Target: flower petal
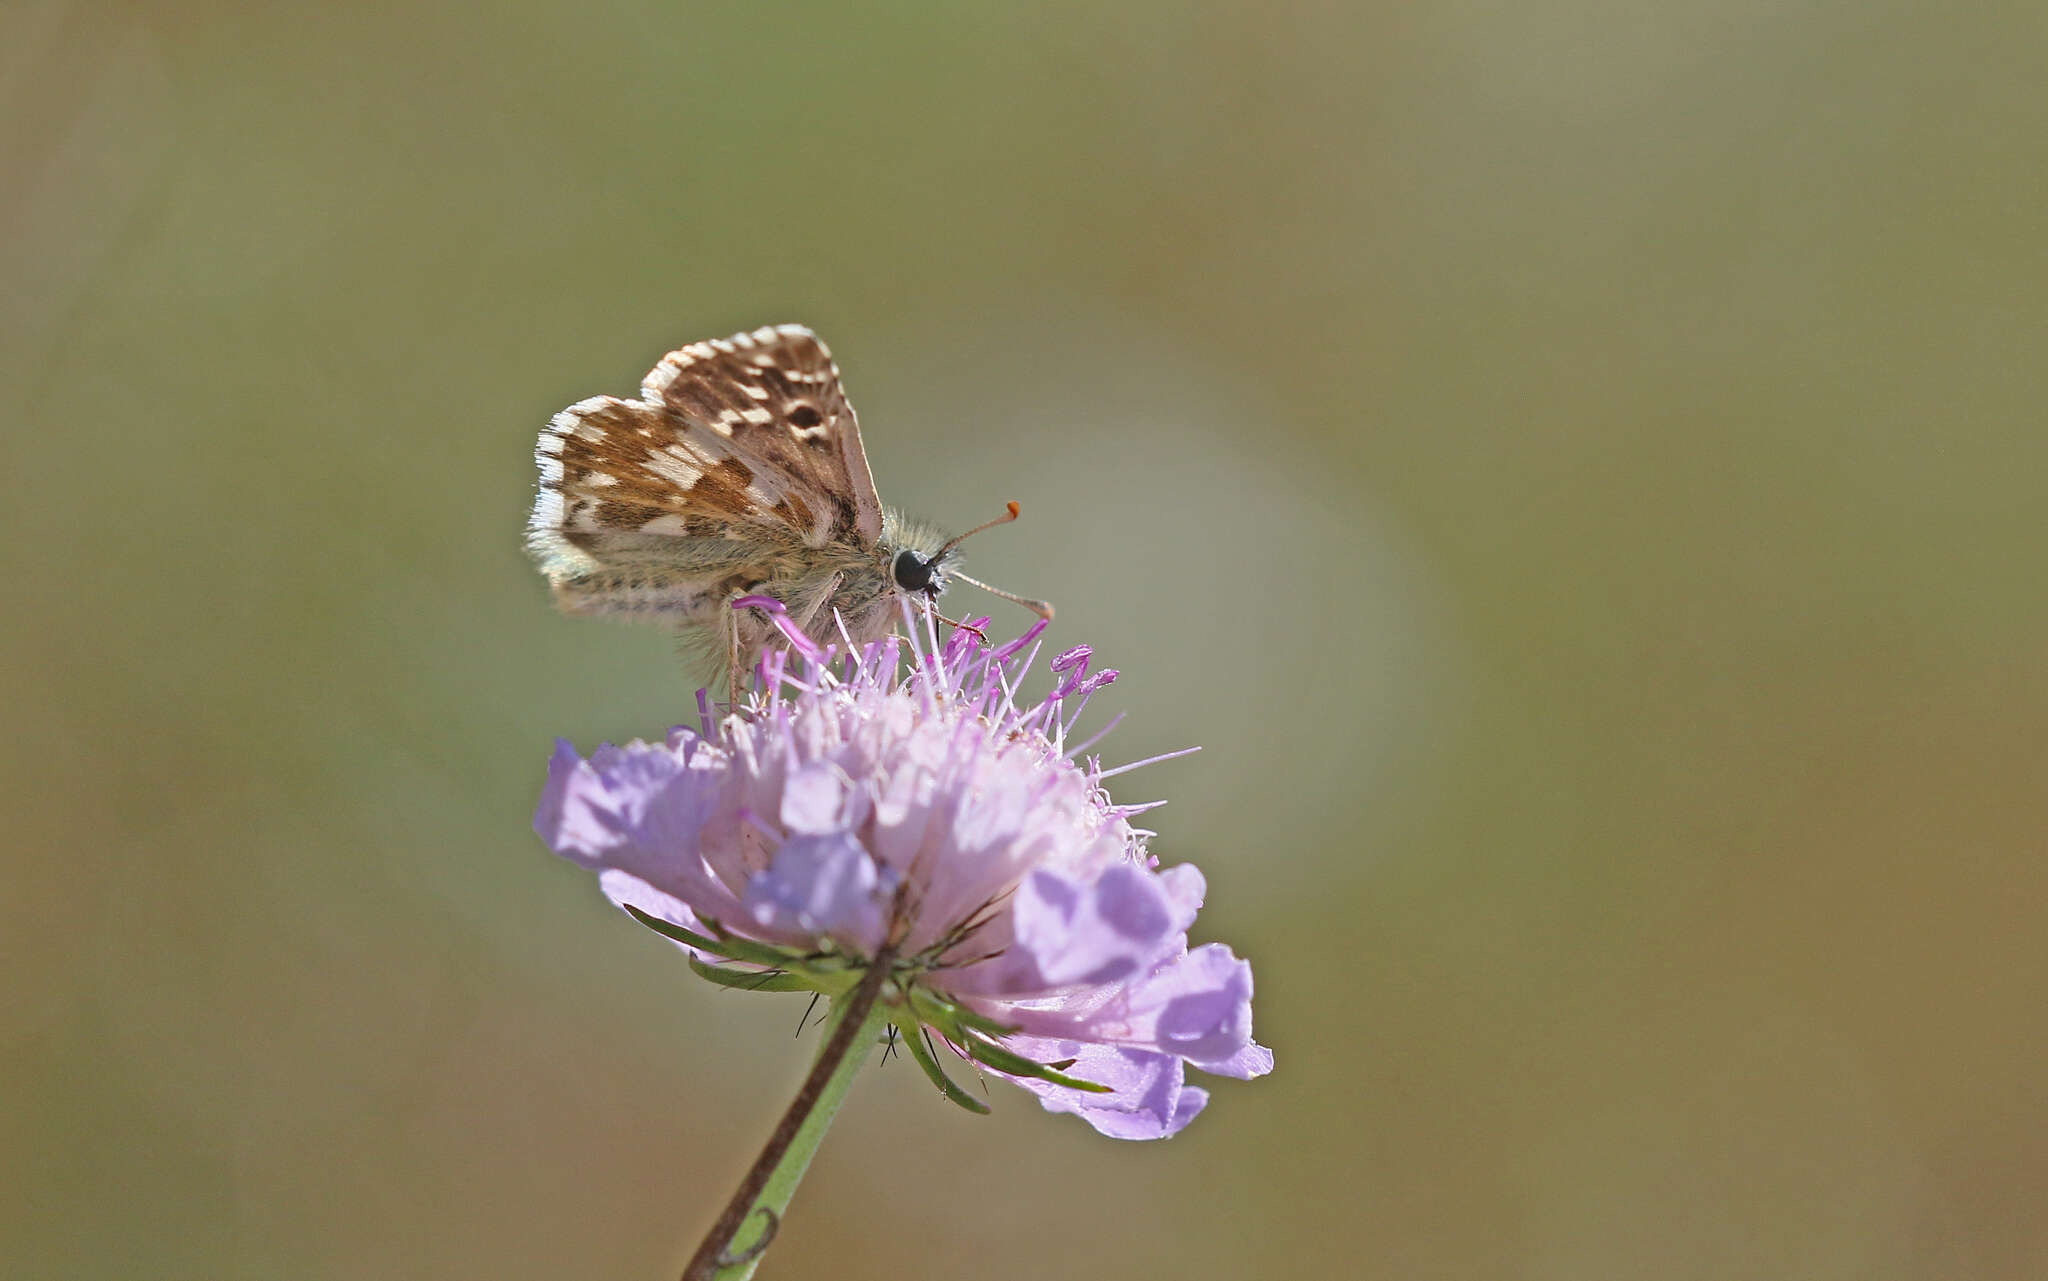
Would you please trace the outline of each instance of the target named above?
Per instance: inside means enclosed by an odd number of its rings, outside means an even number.
[[[1130,976],[1174,946],[1178,912],[1157,875],[1137,866],[1126,863],[1110,868],[1091,884],[1080,885],[1052,871],[1036,871],[1020,886],[1014,910],[1015,949],[1030,955],[1045,986],[1109,983]]]
[[[1177,864],[1158,871],[1157,876],[1174,910],[1174,930],[1184,934],[1193,923],[1205,899],[1206,883],[1204,876],[1194,864]]]
[[[1043,1061],[1076,1060],[1064,1072],[1112,1088],[1110,1093],[1092,1093],[1029,1078],[1007,1078],[1038,1096],[1045,1110],[1075,1114],[1107,1137],[1142,1141],[1173,1136],[1199,1113],[1207,1100],[1207,1092],[1184,1084],[1183,1062],[1174,1056],[1124,1048],[1034,1037],[1012,1037],[1006,1044],[1018,1052]]]
[[[761,927],[825,935],[869,951],[880,945],[884,922],[883,907],[890,889],[866,849],[849,834],[843,833],[796,836],[784,842],[766,868],[751,877],[742,901],[751,920]]]
[[[865,820],[870,806],[865,792],[852,786],[846,775],[829,762],[819,761],[801,767],[791,772],[785,783],[779,810],[780,823],[791,834],[821,834],[852,829]]]
[[[555,852],[587,866],[600,866],[605,856],[626,843],[625,831],[603,781],[566,739],[558,739],[548,766],[548,776],[534,819],[535,830]]]
[[[636,742],[620,747],[604,745],[583,761],[566,741],[559,741],[549,766],[549,777],[535,815],[535,829],[555,852],[589,869],[618,869],[689,903],[698,914],[716,917],[728,914],[737,901],[724,886],[708,875],[698,854],[702,829],[717,804],[717,777],[693,761],[689,745],[679,749]]]
[[[1223,944],[1209,944],[1175,958],[1106,998],[1038,1001],[1002,1009],[997,1015],[1028,1034],[1168,1054],[1213,1073],[1243,1078],[1265,1075],[1273,1066],[1271,1053],[1251,1041],[1252,970]]]
[[[1272,1070],[1272,1054],[1251,1042],[1252,973],[1249,963],[1234,956],[1226,945],[1211,944],[1196,949],[1130,989],[1125,1038],[1150,1043],[1207,1071],[1249,1078]]]
[[[700,935],[710,933],[705,924],[680,900],[658,890],[631,874],[615,870],[600,872],[600,888],[608,899],[623,910],[630,907]],[[704,961],[719,961],[725,958],[710,955],[674,939],[667,940],[690,956]]]

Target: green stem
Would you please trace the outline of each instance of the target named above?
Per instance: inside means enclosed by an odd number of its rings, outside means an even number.
[[[887,1007],[878,1000],[895,958],[892,945],[875,958],[852,993],[833,1003],[826,1041],[797,1094],[734,1195],[687,1265],[681,1281],[743,1281],[753,1275],[797,1186],[887,1019]]]

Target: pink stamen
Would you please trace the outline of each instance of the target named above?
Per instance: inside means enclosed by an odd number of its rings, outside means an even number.
[[[956,629],[945,645],[944,650],[945,661],[957,667],[965,660],[968,648],[974,644],[973,634],[963,629]]]
[[[911,671],[920,696],[920,707],[928,716],[937,710],[937,698],[934,684],[933,669],[937,657],[935,653],[929,661],[917,638],[916,619],[907,597],[899,601],[905,627],[905,638],[911,650]],[[936,650],[936,635],[934,627],[932,639]]]
[[[751,595],[736,599],[732,605],[736,609],[747,607],[760,609],[769,614],[771,622],[788,641],[791,647],[812,662],[822,661],[826,651],[804,633],[789,619],[786,604],[772,597],[763,595]]]
[[[1085,697],[1114,682],[1120,675],[1118,669],[1104,669],[1080,682],[1070,693],[1078,692]]]
[[[1032,627],[1015,639],[991,651],[989,656],[991,663],[1002,664],[1026,646],[1039,638],[1047,628],[1050,620],[1040,618]],[[1028,659],[1024,667],[1029,666]]]
[[[1072,760],[1075,756],[1098,743],[1121,724],[1129,713],[1120,711],[1114,715],[1108,723],[1085,741],[1064,753],[1066,759]]]

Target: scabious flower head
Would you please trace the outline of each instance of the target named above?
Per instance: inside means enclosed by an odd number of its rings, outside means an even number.
[[[978,1112],[987,1109],[951,1083],[926,1046],[927,1028],[956,1053],[1033,1091],[1048,1110],[1074,1112],[1112,1138],[1161,1138],[1178,1132],[1206,1105],[1207,1091],[1184,1083],[1184,1066],[1246,1079],[1271,1070],[1272,1054],[1251,1040],[1251,967],[1219,943],[1188,949],[1186,934],[1205,893],[1193,866],[1158,867],[1132,817],[1151,806],[1114,804],[1098,760],[1067,742],[1091,696],[1116,678],[1115,670],[1090,671],[1091,651],[1079,645],[1049,660],[1053,688],[1042,700],[1022,702],[1017,689],[1038,655],[1043,621],[1017,640],[992,648],[962,629],[944,645],[887,639],[853,655],[820,647],[796,629],[770,598],[747,600],[775,614],[792,647],[764,656],[749,707],[715,722],[701,692],[699,726],[674,729],[664,742],[601,746],[587,759],[558,744],[535,824],[554,851],[597,872],[610,899],[687,949],[698,972],[727,986],[846,993],[873,957],[891,957],[886,1000],[905,1047],[950,1098]]]

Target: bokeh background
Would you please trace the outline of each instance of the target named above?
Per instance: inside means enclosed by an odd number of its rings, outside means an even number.
[[[1271,1079],[1219,1085],[1208,1115],[1170,1144],[1119,1146],[997,1084],[987,1120],[948,1108],[901,1062],[864,1078],[769,1258],[764,1277],[2033,1278],[2048,1274],[2048,864],[2048,596],[2048,23],[2035,3],[1036,4],[123,5],[19,0],[0,9],[0,338],[6,681],[0,1272],[25,1278],[665,1278],[676,1271],[801,1076],[800,999],[714,992],[539,845],[527,825],[550,742],[652,735],[680,716],[691,687],[659,634],[556,618],[519,548],[538,426],[583,395],[627,391],[666,347],[776,320],[808,322],[836,346],[887,499],[959,527],[1021,499],[1026,519],[972,546],[980,573],[1060,604],[1059,632],[1124,670],[1112,762],[1198,741],[1207,751],[1123,780],[1120,799],[1169,798],[1156,850],[1210,874],[1199,934],[1254,958]]]

